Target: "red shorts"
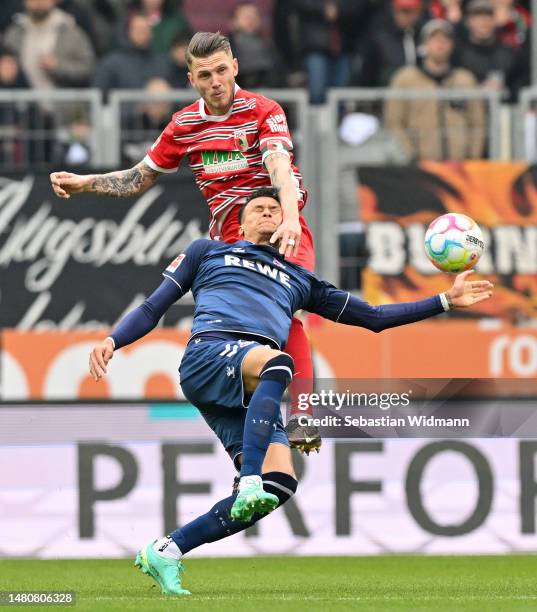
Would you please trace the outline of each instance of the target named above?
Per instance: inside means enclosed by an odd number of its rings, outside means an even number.
[[[299,220],[302,230],[298,253],[296,257],[292,256],[287,259],[293,263],[298,264],[312,272],[314,271],[315,263],[315,257],[313,237],[304,217],[300,214]],[[224,225],[222,233],[222,239],[226,242],[233,242],[243,239],[238,233],[239,225],[238,218],[236,222],[229,222]],[[232,218],[236,217],[233,214]]]

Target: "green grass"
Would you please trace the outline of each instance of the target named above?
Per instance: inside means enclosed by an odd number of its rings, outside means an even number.
[[[4,560],[0,561],[0,591],[40,591],[68,590],[76,592],[77,602],[75,607],[39,607],[48,610],[133,610],[151,612],[161,610],[231,610],[235,612],[279,610],[392,610],[532,610],[537,608],[537,556],[526,555],[449,557],[403,556],[357,557],[267,557],[235,559],[187,559],[183,585],[194,593],[188,598],[164,598],[156,588],[151,588],[152,580],[134,568],[131,560]]]

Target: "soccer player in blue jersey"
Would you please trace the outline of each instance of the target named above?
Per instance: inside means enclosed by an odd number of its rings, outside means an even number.
[[[162,283],[144,303],[125,317],[105,340],[90,353],[90,372],[96,381],[103,377],[114,351],[137,340],[152,330],[169,307],[191,289],[194,296],[195,309],[192,333],[179,368],[183,393],[199,410],[221,441],[240,472],[238,492],[216,503],[208,512],[170,534],[143,547],[136,559],[136,565],[157,582],[165,594],[183,595],[189,593],[181,586],[182,556],[200,545],[221,539],[245,529],[286,501],[295,493],[297,486],[287,439],[280,413],[281,398],[293,375],[293,359],[283,351],[294,311],[304,309],[345,324],[361,326],[377,332],[387,328],[418,321],[456,307],[468,307],[492,296],[492,284],[487,281],[466,281],[469,272],[460,273],[448,292],[415,302],[375,307],[319,279],[305,268],[287,261],[269,241],[282,220],[282,211],[276,191],[268,187],[254,192],[242,209],[239,234],[245,239],[231,244],[202,239],[196,240],[167,267]]]

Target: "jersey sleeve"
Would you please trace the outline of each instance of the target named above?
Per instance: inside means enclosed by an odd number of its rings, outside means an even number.
[[[271,100],[265,99],[267,103],[261,106],[260,110],[261,112],[258,124],[259,136],[259,144],[262,155],[262,163],[264,163],[266,157],[272,153],[277,152],[289,154],[293,147],[285,113],[279,104]]]
[[[110,337],[112,338],[115,350],[134,342],[148,333],[156,326],[158,322],[172,304],[182,297],[178,287],[166,277],[161,284],[144,302],[144,303],[127,314],[117,325],[112,332]]]
[[[390,328],[415,322],[443,313],[445,309],[438,295],[414,302],[373,306],[366,302],[341,290],[326,282],[313,277],[309,302],[304,308],[333,321],[350,325],[363,327],[372,331],[377,332]]]
[[[309,301],[302,307],[310,312],[318,314],[324,318],[337,322],[346,305],[350,294],[335,287],[329,283],[319,279],[314,275],[310,273],[311,285]]]
[[[145,163],[154,170],[159,172],[166,173],[176,172],[180,165],[183,155],[180,148],[174,140],[175,128],[175,121],[173,118],[154,143],[148,150],[144,160]]]
[[[186,250],[185,252],[177,256],[168,266],[163,272],[163,276],[174,282],[179,288],[182,295],[186,294],[191,288],[202,259],[205,254],[213,248],[217,247],[219,243],[206,239],[197,239]]]

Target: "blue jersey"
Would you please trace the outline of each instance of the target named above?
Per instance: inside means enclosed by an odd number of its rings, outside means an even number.
[[[281,347],[285,344],[294,311],[304,308],[316,312],[320,306],[324,316],[337,317],[349,295],[319,280],[310,272],[298,265],[289,263],[271,246],[254,244],[244,241],[228,244],[202,239],[196,241],[164,271],[163,275],[177,284],[183,293],[191,289],[195,300],[195,310],[192,331],[193,335],[208,331],[237,331],[267,337]],[[326,309],[327,301],[331,304],[332,308]]]
[[[293,314],[296,310],[304,309],[334,321],[364,327],[377,332],[387,328],[413,322],[444,312],[440,297],[436,296],[415,302],[378,306],[373,306],[335,287],[298,265],[288,262],[272,246],[255,244],[245,241],[225,243],[202,239],[195,241],[165,269],[163,283],[142,305],[127,315],[111,334],[117,348],[130,343],[149,332],[171,305],[191,289],[195,300],[195,309],[192,335],[210,331],[238,332],[267,338],[280,347],[286,343]]]

